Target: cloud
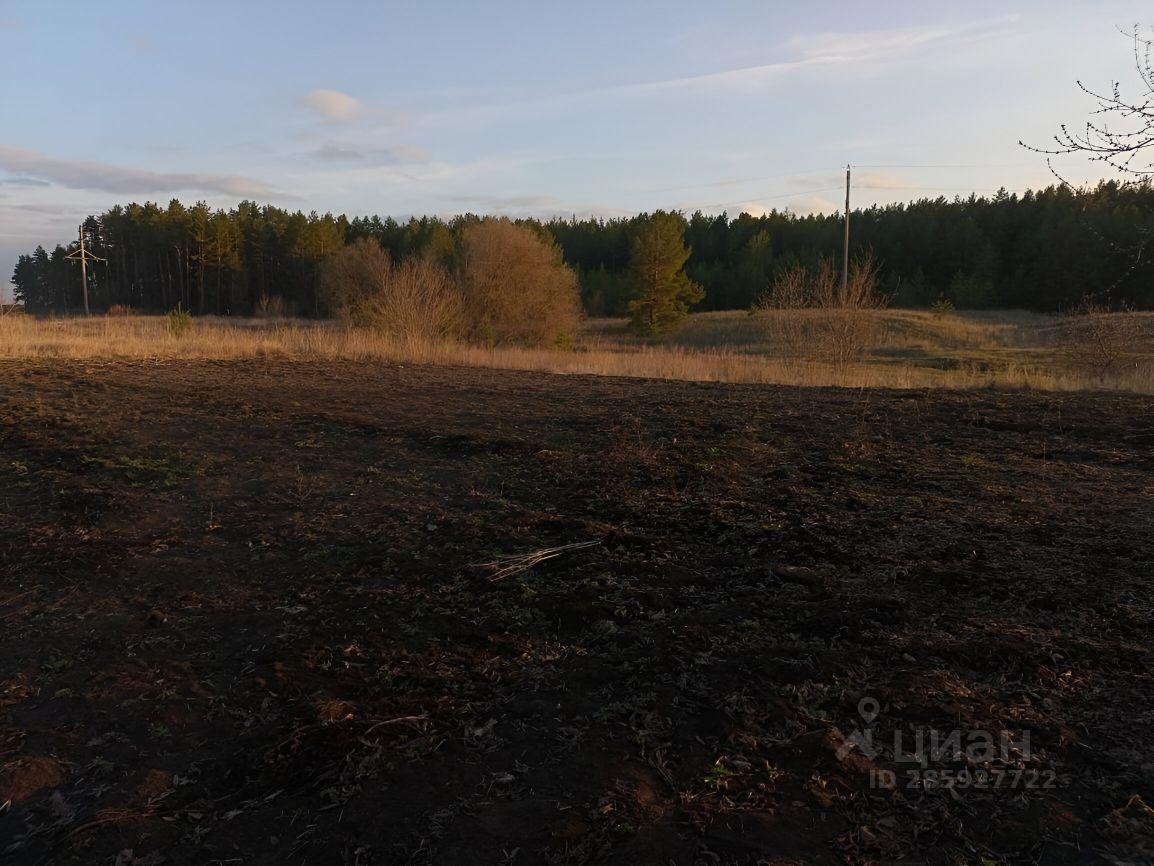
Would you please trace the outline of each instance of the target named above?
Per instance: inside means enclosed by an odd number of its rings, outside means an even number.
[[[915,190],[921,188],[904,178],[891,172],[872,170],[857,170],[853,172],[852,184],[855,189]]]
[[[35,178],[18,176],[0,179],[0,186],[21,187],[46,187],[52,185],[47,181]]]
[[[604,205],[598,205],[562,199],[547,195],[506,195],[482,194],[444,196],[442,200],[451,203],[449,207],[436,209],[436,214],[448,220],[459,214],[462,207],[475,214],[513,218],[534,217],[542,219],[574,217],[578,219],[596,218],[605,219],[636,216],[636,209]]]
[[[519,214],[538,213],[543,211],[556,212],[560,205],[559,200],[551,196],[541,195],[520,195],[512,196],[490,195],[453,195],[445,197],[448,201],[491,214],[506,214],[515,213]]]
[[[917,47],[958,35],[988,22],[957,26],[942,25],[855,32],[830,32],[814,35],[792,37],[784,46],[797,52],[802,63],[845,62],[888,56],[905,52]]]
[[[359,114],[361,106],[357,99],[340,91],[325,89],[314,89],[304,95],[303,100],[307,106],[330,120],[345,122],[352,120]]]
[[[0,169],[74,189],[98,190],[123,194],[172,192],[183,190],[194,190],[249,197],[273,195],[276,191],[261,183],[241,176],[206,173],[157,172],[92,161],[59,159],[30,149],[0,145]]]
[[[790,74],[803,71],[838,70],[860,74],[867,65],[912,60],[932,52],[935,61],[958,56],[960,48],[971,54],[972,46],[1009,33],[1018,16],[1010,15],[953,24],[844,32],[792,37],[776,47],[783,59],[761,64],[647,81],[618,83],[557,93],[531,95],[509,99],[507,91],[468,93],[468,104],[423,110],[421,117],[427,123],[457,124],[498,119],[514,115],[572,111],[575,106],[605,107],[613,101],[698,93],[711,96],[754,92]]]
[[[747,214],[753,217],[762,217],[770,214],[772,209],[766,206],[756,202],[747,202],[736,207],[735,210],[738,214]]]
[[[831,200],[823,196],[815,195],[798,197],[792,200],[786,205],[785,209],[799,215],[820,214],[828,214],[842,211],[843,206],[841,202]]]
[[[65,206],[64,204],[21,203],[3,206],[0,210],[8,213],[15,212],[52,216],[62,216],[76,212],[76,208]]]
[[[380,165],[417,162],[427,162],[430,158],[430,153],[420,148],[407,145],[399,145],[380,148],[360,148],[356,146],[332,142],[327,142],[309,154],[315,158],[326,162],[341,163],[354,163]]]
[[[651,92],[691,87],[729,90],[755,88],[784,73],[809,67],[848,65],[899,57],[920,48],[938,45],[953,40],[983,38],[1017,20],[1015,15],[963,24],[900,28],[846,33],[834,32],[808,36],[797,36],[784,43],[783,48],[796,55],[793,59],[702,74],[620,86],[611,89],[626,92]]]
[[[756,217],[765,215],[774,209],[788,209],[797,213],[840,212],[844,206],[840,194],[835,201],[824,194],[841,193],[844,189],[845,177],[843,168],[826,171],[809,171],[777,176],[779,181],[778,191],[750,194],[744,199],[722,202],[705,203],[698,199],[682,203],[679,209],[691,212],[699,209],[705,212],[747,213]],[[869,190],[916,191],[922,188],[897,175],[886,171],[854,169],[852,179],[853,207],[861,206],[863,196],[871,202],[876,199],[869,194]],[[756,179],[751,178],[741,182],[743,186]]]

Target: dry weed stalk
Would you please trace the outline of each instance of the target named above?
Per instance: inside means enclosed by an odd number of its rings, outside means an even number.
[[[542,549],[526,553],[499,557],[494,561],[477,564],[476,567],[483,568],[495,569],[489,580],[495,582],[517,574],[522,573],[543,562],[573,551],[590,548],[601,544],[600,540],[580,542],[549,548]]]

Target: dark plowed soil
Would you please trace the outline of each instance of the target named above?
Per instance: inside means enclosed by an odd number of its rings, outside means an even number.
[[[618,380],[477,370],[254,361],[0,364],[0,860],[24,864],[619,864],[1046,863],[1154,862],[1154,614],[1154,399],[1127,396],[843,391]],[[592,541],[520,571],[510,556]]]

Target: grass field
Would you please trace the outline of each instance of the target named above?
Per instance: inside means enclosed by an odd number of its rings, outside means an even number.
[[[696,314],[677,334],[654,341],[631,337],[622,320],[592,320],[570,350],[477,347],[453,343],[401,343],[369,332],[350,330],[334,323],[293,320],[198,319],[181,339],[171,336],[162,317],[39,320],[28,317],[0,317],[0,357],[285,358],[320,360],[377,360],[700,381],[866,387],[1029,388],[1047,390],[1113,389],[1154,394],[1154,314],[1132,314],[1142,332],[1126,346],[1117,369],[1103,377],[1072,362],[1061,349],[1061,319],[1022,312],[960,313],[938,318],[926,312],[894,310],[872,313],[877,325],[862,357],[843,367],[832,364],[819,352],[790,352],[765,328],[765,321],[741,312]],[[805,339],[820,313],[805,311],[778,312]]]
[[[0,858],[11,864],[694,864],[1072,864],[1152,862],[1154,674],[1150,564],[1154,559],[1154,401],[1141,395],[819,389],[635,380],[356,361],[265,358],[259,359],[0,359]],[[942,750],[920,764],[904,754],[928,731],[1011,744],[991,755]],[[864,728],[876,749],[843,749]],[[581,544],[525,569],[543,551]]]

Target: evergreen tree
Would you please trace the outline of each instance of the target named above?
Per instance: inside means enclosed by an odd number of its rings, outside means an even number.
[[[630,265],[630,274],[636,296],[628,305],[632,329],[643,334],[660,334],[674,329],[684,320],[691,306],[705,297],[702,288],[685,274],[683,268],[692,251],[684,245],[685,220],[678,214],[659,211],[652,215],[633,241]]]

